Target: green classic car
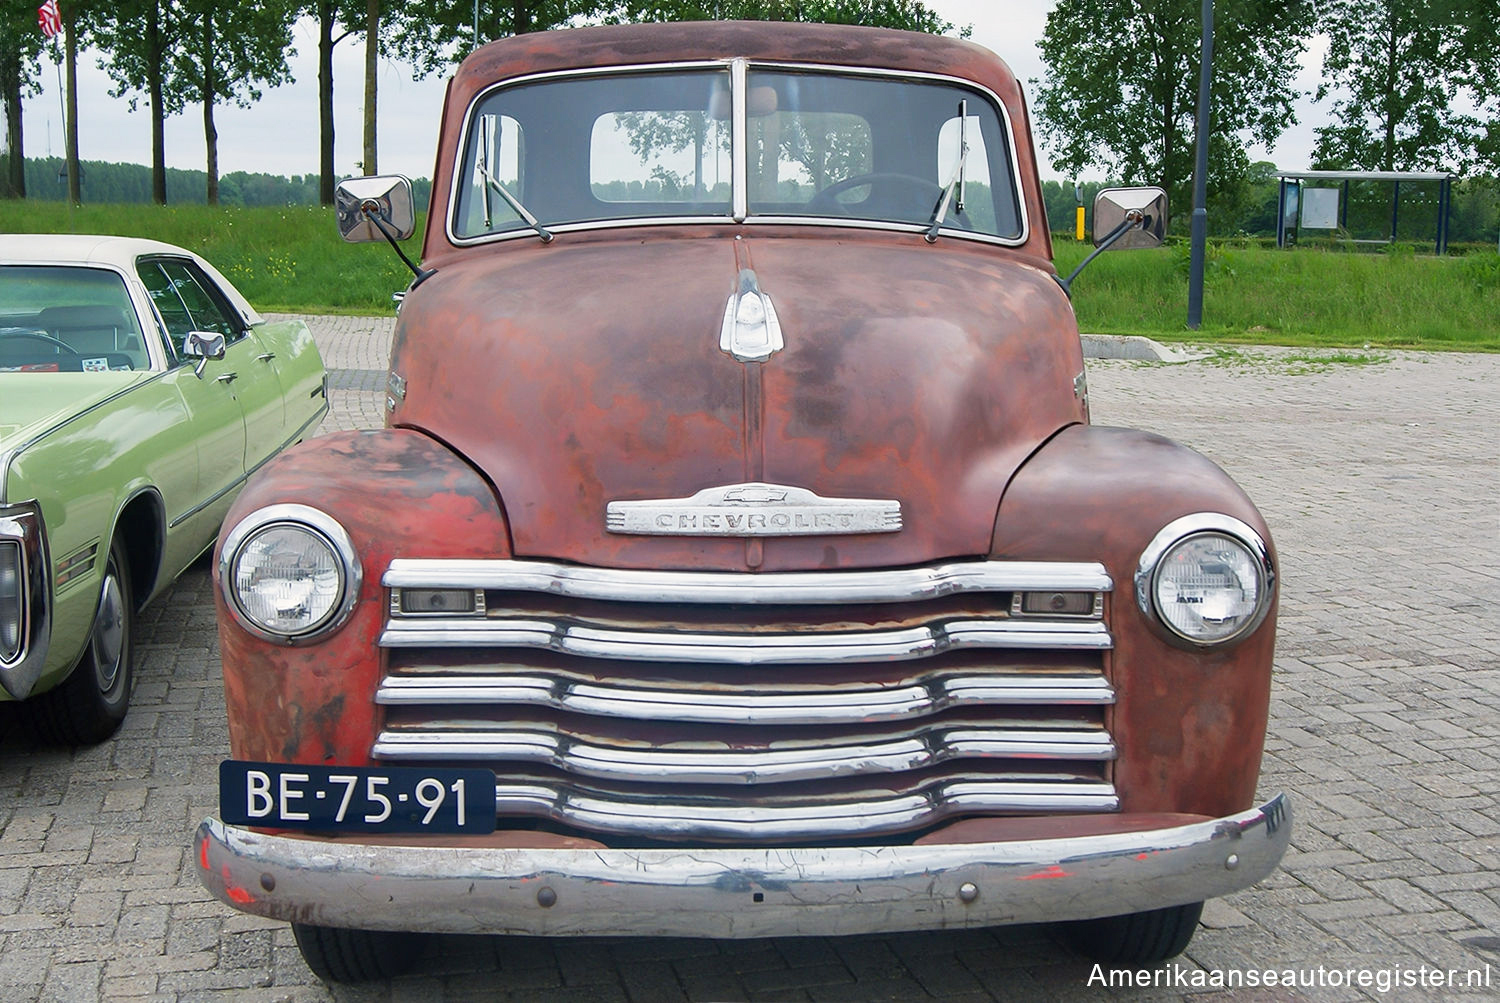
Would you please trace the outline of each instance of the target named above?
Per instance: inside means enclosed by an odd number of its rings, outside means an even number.
[[[299,322],[267,322],[207,261],[179,247],[148,240],[104,236],[0,235],[0,701],[25,701],[23,716],[42,739],[73,744],[95,743],[111,735],[127,713],[132,683],[133,621],[136,612],[212,545],[224,515],[249,474],[285,447],[313,432],[327,409],[325,368],[307,327]]]

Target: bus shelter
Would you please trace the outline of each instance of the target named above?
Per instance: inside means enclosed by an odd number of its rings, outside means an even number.
[[[1285,247],[1296,243],[1297,235],[1303,231],[1348,230],[1352,186],[1372,182],[1390,185],[1388,235],[1355,241],[1366,243],[1390,243],[1397,239],[1402,213],[1402,185],[1407,183],[1409,192],[1415,182],[1438,183],[1438,194],[1433,238],[1437,255],[1447,251],[1452,175],[1447,173],[1311,170],[1298,172],[1280,172],[1277,229],[1277,247]]]

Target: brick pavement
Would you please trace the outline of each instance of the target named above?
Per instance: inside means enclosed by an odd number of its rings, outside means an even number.
[[[1314,977],[1323,969],[1478,969],[1490,988],[1391,992],[1336,986],[1218,994],[1246,1000],[1485,999],[1500,997],[1500,607],[1500,452],[1500,356],[1395,354],[1364,365],[1309,363],[1297,351],[1247,350],[1178,366],[1099,361],[1089,366],[1095,421],[1155,429],[1196,446],[1227,467],[1265,511],[1280,547],[1283,595],[1273,712],[1261,790],[1292,792],[1298,820],[1284,868],[1260,886],[1211,904],[1178,972],[1276,968]],[[304,968],[286,926],[236,914],[201,892],[187,846],[196,821],[216,808],[216,763],[228,753],[208,573],[199,565],[142,617],[134,708],[117,738],[93,750],[33,749],[11,726],[0,740],[0,1001],[19,1000],[695,1000],[1052,1000],[1213,998],[1174,987],[1138,992],[1089,987],[1090,968],[1038,927],[893,936],[716,942],[700,940],[437,938],[418,972],[387,985],[326,990]],[[334,376],[329,429],[380,424],[388,320],[319,317],[313,327]]]

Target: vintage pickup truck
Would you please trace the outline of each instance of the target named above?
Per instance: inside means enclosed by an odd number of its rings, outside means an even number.
[[[194,851],[205,886],[234,908],[290,921],[306,961],[325,980],[381,978],[411,961],[423,931],[542,935],[782,936],[1055,922],[1089,956],[1132,965],[1160,962],[1185,948],[1206,899],[1250,886],[1276,867],[1290,836],[1288,802],[1256,797],[1273,657],[1277,560],[1262,516],[1222,470],[1194,451],[1147,432],[1090,425],[1082,349],[1065,282],[1056,274],[1023,94],[999,58],[966,41],[851,26],[702,23],[565,30],[493,42],[464,60],[447,92],[420,268],[398,314],[383,429],[323,436],[268,463],[236,502],[218,546],[220,633],[233,758],[221,767],[221,814],[201,825]],[[394,240],[412,230],[413,206],[403,179],[359,179],[344,186],[340,216],[347,236]],[[1125,192],[1120,231],[1140,239],[1161,226],[1158,192]]]

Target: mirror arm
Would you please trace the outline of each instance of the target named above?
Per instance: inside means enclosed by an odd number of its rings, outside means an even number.
[[[414,274],[413,288],[435,273],[434,269],[422,269],[412,262],[399,245],[389,226],[389,222],[382,213],[375,199],[367,199],[360,205],[360,213],[374,224],[400,258]]]
[[[1095,248],[1074,270],[1067,278],[1057,278],[1058,283],[1069,296],[1071,296],[1071,284],[1082,271],[1100,254],[1107,250],[1132,229],[1148,226],[1150,219],[1145,213],[1138,209],[1131,209],[1126,214],[1124,220],[1106,235]]]

